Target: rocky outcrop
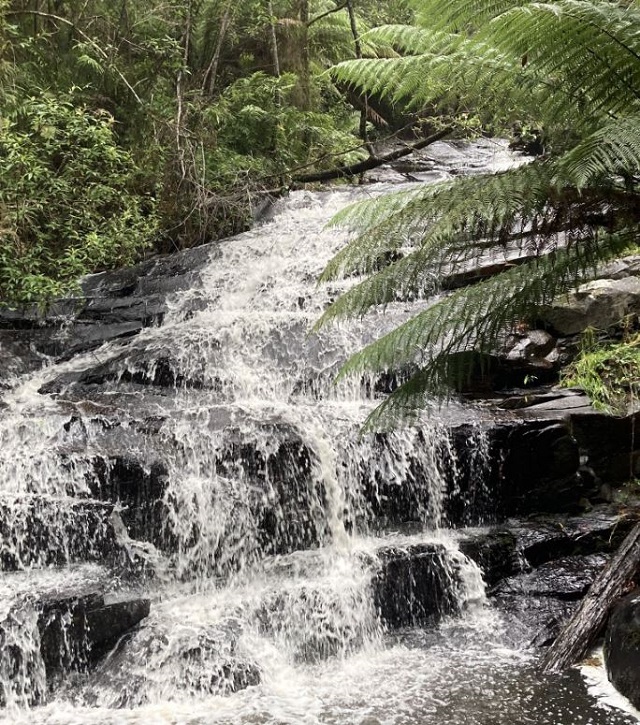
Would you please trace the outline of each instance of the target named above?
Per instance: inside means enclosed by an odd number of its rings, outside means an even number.
[[[52,304],[44,313],[36,304],[13,310],[0,307],[0,363],[5,374],[18,375],[40,368],[48,358],[67,359],[74,355],[94,349],[108,341],[135,336],[143,328],[162,323],[168,308],[168,300],[173,293],[198,287],[200,271],[211,259],[219,254],[218,246],[212,244],[184,251],[173,255],[151,259],[130,268],[88,276],[81,281],[77,297],[64,299]],[[194,310],[198,308],[199,301],[195,296],[192,302]]]
[[[636,590],[621,600],[614,608],[610,618],[605,637],[604,654],[606,667],[609,678],[618,691],[622,693],[636,708],[640,708],[640,588]]]
[[[577,290],[560,297],[543,312],[543,319],[560,335],[571,335],[583,332],[589,327],[605,330],[618,324],[625,317],[640,314],[640,277],[628,277],[620,279],[598,279],[580,286]]]
[[[606,266],[600,273],[600,278],[582,285],[576,290],[558,298],[542,312],[542,318],[560,335],[574,335],[582,332],[589,327],[605,330],[617,325],[628,315],[637,317],[640,313],[640,255],[633,255],[618,260]]]

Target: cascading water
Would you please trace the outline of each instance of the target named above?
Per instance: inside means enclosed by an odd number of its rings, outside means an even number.
[[[353,200],[390,190],[380,185],[320,192],[296,192],[276,205],[272,221],[224,243],[201,274],[201,286],[175,296],[162,325],[16,381],[5,396],[0,431],[2,562],[6,572],[0,585],[0,695],[9,722],[108,723],[484,723],[524,722],[538,693],[528,658],[515,632],[485,605],[481,573],[447,534],[448,498],[457,494],[470,504],[475,493],[458,489],[456,453],[448,430],[452,421],[470,414],[453,408],[410,430],[360,437],[359,427],[376,402],[376,379],[332,383],[339,365],[365,341],[410,315],[413,306],[392,305],[386,315],[308,335],[309,328],[332,298],[351,283],[319,287],[315,283],[326,262],[346,243],[344,234],[324,226],[334,213]],[[96,607],[143,590],[152,600],[150,615],[95,664],[64,645],[66,631],[78,626],[71,608],[59,628],[44,627],[42,599],[62,591],[91,591],[97,581],[107,596]],[[471,427],[467,477],[481,489],[484,438]],[[40,652],[43,630],[65,657],[53,688]],[[503,145],[479,144],[471,157],[481,168],[512,163]],[[570,711],[571,701],[560,696],[526,723],[559,722]],[[591,722],[614,722],[597,713]]]

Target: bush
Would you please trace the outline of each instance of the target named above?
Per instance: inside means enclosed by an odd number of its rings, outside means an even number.
[[[118,146],[111,116],[103,111],[90,113],[67,99],[45,96],[29,99],[0,119],[0,302],[9,305],[42,301],[69,290],[81,275],[136,261],[150,244],[157,230],[155,206],[151,195],[138,188],[138,171],[130,155]]]

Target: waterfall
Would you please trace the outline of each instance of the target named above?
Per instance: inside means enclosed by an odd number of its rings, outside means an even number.
[[[427,413],[413,429],[361,435],[362,422],[382,397],[375,376],[333,383],[340,365],[366,342],[413,315],[419,303],[390,305],[386,312],[310,334],[310,328],[333,298],[356,281],[317,285],[320,272],[349,236],[325,223],[352,201],[384,193],[399,185],[375,184],[315,192],[297,191],[276,203],[269,220],[217,246],[195,287],[171,296],[162,324],[48,366],[13,383],[4,395],[0,431],[0,528],[2,532],[0,600],[0,700],[11,722],[82,723],[133,722],[307,723],[458,722],[459,709],[445,719],[437,688],[456,689],[447,672],[447,657],[471,679],[474,665],[491,686],[527,656],[512,647],[499,617],[484,606],[484,586],[479,568],[459,551],[448,525],[479,521],[472,504],[481,498],[488,443],[468,410],[457,407]],[[97,623],[134,606],[136,596],[152,602],[113,643],[96,645]],[[481,141],[469,158],[468,172],[513,163],[505,146]],[[450,435],[453,423],[466,425],[465,462]],[[458,162],[470,152],[442,145]],[[496,649],[501,648],[500,666],[490,674]],[[68,591],[62,612],[51,608]]]

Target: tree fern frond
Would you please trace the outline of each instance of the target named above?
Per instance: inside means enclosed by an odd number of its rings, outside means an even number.
[[[340,376],[369,371],[383,371],[418,365],[420,372],[399,388],[368,418],[367,427],[377,427],[387,420],[408,422],[424,404],[425,394],[444,393],[468,374],[471,358],[469,352],[489,354],[496,350],[505,333],[524,317],[551,301],[557,295],[593,277],[599,263],[621,254],[635,237],[635,231],[629,230],[603,239],[584,238],[568,247],[508,271],[494,278],[454,293],[433,305],[352,357],[342,368]]]
[[[427,53],[435,55],[451,52],[455,47],[464,42],[463,36],[441,31],[435,31],[430,29],[404,25],[386,25],[373,28],[363,38],[375,44],[387,45],[395,48],[405,55],[421,55]]]
[[[526,0],[416,0],[414,4],[416,8],[417,20],[422,26],[438,29],[447,28],[456,32],[476,27],[499,15],[515,6],[526,4]]]
[[[636,115],[610,122],[603,126],[578,144],[558,160],[558,178],[571,183],[579,189],[595,182],[600,178],[621,175],[636,175],[640,173],[640,116]]]
[[[373,59],[340,64],[333,73],[343,82],[407,107],[456,116],[470,110],[498,125],[522,120],[544,131],[546,158],[512,171],[423,188],[389,201],[372,201],[344,213],[338,221],[349,225],[357,234],[326,268],[324,280],[349,275],[367,275],[327,309],[318,326],[340,317],[359,315],[400,300],[413,300],[437,291],[443,275],[467,273],[502,248],[509,255],[524,247],[526,254],[497,276],[447,295],[347,361],[340,375],[394,369],[419,371],[370,417],[369,426],[412,415],[424,403],[426,392],[443,391],[467,373],[473,354],[483,359],[492,354],[508,329],[560,293],[591,277],[598,262],[619,254],[638,236],[640,197],[636,189],[640,172],[640,3],[610,0],[557,0],[543,3],[512,0],[413,0],[425,27],[411,30],[390,26],[372,33],[406,55],[397,59]]]
[[[496,174],[480,175],[423,187],[399,200],[393,197],[376,200],[380,207],[374,215],[376,201],[368,201],[363,209],[357,206],[346,210],[340,216],[341,223],[352,225],[354,216],[360,233],[330,262],[320,279],[325,280],[356,274],[367,274],[379,269],[381,258],[403,246],[419,246],[424,249],[412,258],[416,264],[434,265],[438,256],[460,264],[478,255],[477,249],[468,241],[475,236],[494,239],[495,244],[507,239],[517,218],[521,226],[530,219],[536,222],[536,228],[546,228],[537,217],[543,216],[554,170],[546,163],[536,163]],[[330,307],[327,319],[335,316]],[[416,293],[412,282],[410,296]],[[440,265],[433,272],[440,275]],[[402,262],[402,268],[411,262]]]
[[[478,38],[493,45],[506,54],[524,58],[540,76],[561,76],[569,94],[591,106],[591,114],[598,105],[603,110],[615,114],[637,103],[640,98],[640,37],[637,30],[640,25],[640,13],[634,9],[620,7],[613,3],[592,2],[585,0],[560,0],[554,3],[533,3],[505,12],[488,24]]]

